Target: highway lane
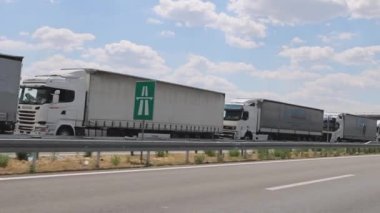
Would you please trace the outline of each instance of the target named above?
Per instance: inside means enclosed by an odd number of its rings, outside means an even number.
[[[149,170],[129,170],[107,171],[103,173],[73,173],[59,174],[55,177],[37,175],[32,179],[12,179],[12,177],[0,177],[0,212],[4,213],[13,212],[26,212],[30,213],[39,212],[119,212],[290,212],[346,212],[380,212],[380,155],[376,156],[366,156],[266,162],[235,164],[209,165],[198,167],[161,168]],[[21,178],[29,178],[28,175]]]

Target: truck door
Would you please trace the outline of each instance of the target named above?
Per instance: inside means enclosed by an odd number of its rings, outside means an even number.
[[[67,90],[61,89],[54,92],[59,96],[58,100],[54,101],[51,105],[48,110],[47,116],[48,118],[49,130],[54,130],[54,134],[56,132],[60,125],[65,124],[71,125],[75,125],[75,121],[77,117],[76,114],[75,106],[74,106],[73,102],[75,98],[75,92],[71,90]],[[51,133],[53,132],[48,131]]]

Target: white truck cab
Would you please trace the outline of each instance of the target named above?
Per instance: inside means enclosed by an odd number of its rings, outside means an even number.
[[[260,110],[254,106],[257,104],[257,100],[241,99],[237,99],[225,104],[224,119],[224,130],[223,132],[225,136],[235,139],[241,139],[252,140],[250,139],[259,140],[267,140],[267,135],[262,135],[256,134],[257,125],[257,121],[258,117],[256,115],[259,113],[256,111]]]
[[[37,76],[33,78],[24,80],[20,86],[18,112],[15,134],[21,134],[44,135],[46,134],[55,135],[75,135],[75,126],[79,126],[82,124],[84,116],[84,106],[86,94],[85,72],[81,71],[77,71],[64,75],[45,75]]]
[[[376,141],[376,135],[378,131],[377,129],[376,120],[362,116],[358,115],[354,115],[346,113],[341,113],[336,116],[335,120],[336,124],[335,123],[336,128],[331,132],[331,137],[330,142],[353,141],[357,142],[362,141]]]

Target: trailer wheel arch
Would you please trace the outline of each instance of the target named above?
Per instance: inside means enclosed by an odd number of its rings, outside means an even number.
[[[74,130],[71,126],[67,125],[62,125],[62,127],[61,125],[57,131],[56,135],[69,136],[73,136],[75,135],[75,131]]]

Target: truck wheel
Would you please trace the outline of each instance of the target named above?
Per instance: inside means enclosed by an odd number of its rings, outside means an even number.
[[[67,127],[62,127],[58,130],[57,135],[64,136],[73,136],[74,134],[71,128]]]
[[[252,140],[253,137],[251,132],[247,132],[243,138],[243,140]]]

